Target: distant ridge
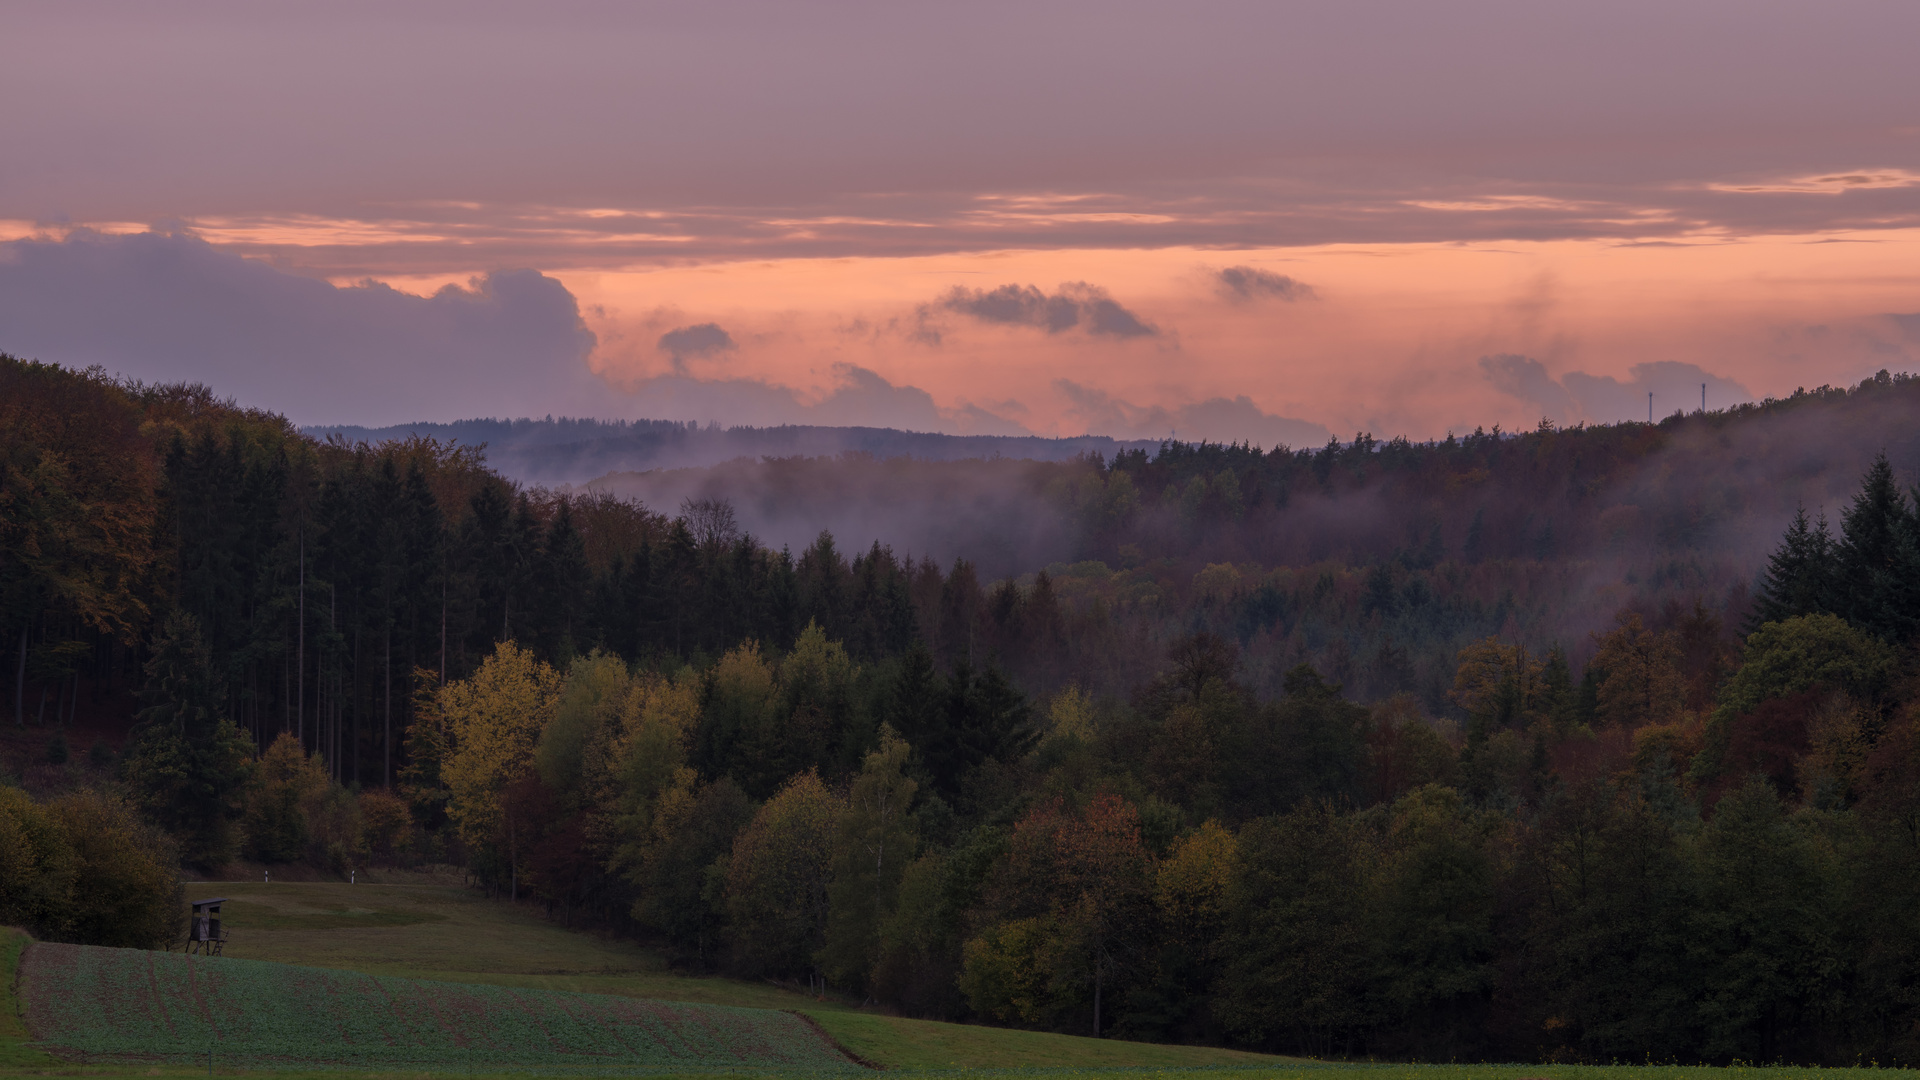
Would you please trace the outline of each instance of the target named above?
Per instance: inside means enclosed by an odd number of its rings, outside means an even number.
[[[1159,440],[1122,440],[1104,436],[1069,437],[954,435],[865,427],[786,426],[725,428],[664,420],[609,421],[549,417],[542,419],[478,419],[441,423],[418,423],[375,428],[347,425],[324,425],[302,428],[303,433],[323,439],[336,434],[350,441],[377,442],[419,436],[471,445],[486,443],[488,463],[506,475],[530,484],[581,483],[609,473],[708,466],[741,458],[824,457],[853,452],[884,459],[904,457],[929,461],[1002,458],[1059,461],[1096,453],[1108,458],[1128,449],[1158,449]]]

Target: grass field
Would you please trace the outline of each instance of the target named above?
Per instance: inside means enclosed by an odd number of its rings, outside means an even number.
[[[195,883],[188,895],[228,897],[221,914],[231,935],[226,956],[453,982],[479,982],[544,989],[774,1009],[839,1007],[774,986],[716,978],[697,978],[672,973],[657,954],[633,944],[568,930],[539,916],[538,909],[489,900],[472,890],[435,884],[260,883]]]
[[[758,1008],[804,1011],[838,1042],[863,1059],[888,1067],[1001,1068],[1047,1065],[1153,1067],[1240,1065],[1280,1060],[1261,1055],[1204,1047],[1177,1047],[906,1019],[855,1009],[853,1003],[832,997],[814,998],[774,985],[672,974],[657,954],[635,945],[568,930],[540,917],[536,910],[485,899],[474,891],[434,884],[268,884],[248,882],[195,885],[190,895],[228,897],[222,913],[231,932],[227,956],[452,982],[476,983]]]
[[[184,1063],[213,1056],[241,1066],[293,1064],[472,1070],[524,1067],[547,1071],[666,1072],[779,1068],[780,1072],[852,1072],[857,1068],[802,1018],[792,1013],[486,985],[452,984],[220,957],[35,943],[20,962],[27,1026],[34,1038],[66,1058]]]
[[[857,1009],[845,999],[817,1000],[774,985],[676,975],[644,948],[566,930],[541,918],[535,910],[488,900],[454,885],[424,881],[380,885],[219,883],[192,885],[191,896],[227,896],[228,957],[200,962],[206,971],[229,960],[261,960],[333,969],[307,979],[345,978],[341,972],[365,972],[410,985],[427,979],[466,984],[448,991],[475,1001],[504,1001],[524,1013],[537,995],[507,994],[507,988],[552,992],[556,1001],[580,993],[759,1009],[802,1010],[835,1040],[859,1057],[914,1076],[1059,1080],[1843,1080],[1920,1080],[1920,1071],[1746,1067],[1722,1069],[1651,1066],[1429,1065],[1306,1062],[1208,1048],[1163,1046],[903,1019]],[[262,1058],[251,1064],[216,1055],[214,1071],[220,1076],[273,1080],[338,1079],[343,1071],[372,1080],[430,1080],[435,1077],[566,1075],[597,1072],[758,1076],[864,1072],[844,1065],[741,1068],[726,1065],[616,1064],[602,1057],[594,1064],[550,1056],[515,1066],[477,1053],[409,1064],[345,1061],[321,1072],[284,1059],[276,1068]],[[181,1045],[177,1061],[59,1061],[27,1043],[16,1013],[12,959],[24,938],[14,934],[0,950],[7,1000],[0,1014],[0,1076],[45,1075],[189,1079],[208,1075],[203,1048]],[[449,1055],[467,1054],[456,1042]]]

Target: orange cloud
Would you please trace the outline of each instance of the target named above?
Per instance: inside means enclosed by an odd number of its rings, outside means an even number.
[[[1532,243],[1352,245],[1214,252],[1205,250],[1004,252],[891,259],[777,260],[558,275],[579,295],[603,344],[595,362],[617,371],[658,371],[656,358],[619,347],[624,327],[665,306],[684,323],[714,320],[742,342],[709,376],[764,380],[819,397],[834,391],[836,364],[850,364],[928,392],[943,409],[1019,402],[1026,426],[1047,434],[1080,434],[1091,415],[1061,384],[1097,392],[1132,409],[1182,410],[1212,400],[1244,400],[1261,415],[1293,418],[1349,433],[1358,429],[1423,436],[1476,425],[1531,426],[1546,411],[1539,400],[1512,393],[1479,364],[1482,357],[1509,354],[1528,358],[1553,380],[1590,387],[1593,401],[1625,401],[1642,390],[1601,393],[1606,385],[1635,386],[1643,364],[1683,364],[1760,395],[1857,378],[1879,367],[1912,366],[1920,344],[1884,315],[1920,309],[1920,230],[1737,239],[1713,234],[1662,245],[1590,241]],[[1005,283],[1076,279],[1089,282],[1158,334],[1129,337],[1044,333],[1044,306],[1055,294]],[[1222,263],[1290,285],[1312,302],[1242,304],[1219,288]],[[996,322],[942,306],[956,291],[971,302],[1000,295],[1009,309]],[[1554,411],[1555,420],[1617,419],[1610,404]],[[938,347],[923,333],[929,310],[937,321]],[[1231,424],[1195,434],[1235,437]],[[1246,421],[1239,437],[1261,433]]]

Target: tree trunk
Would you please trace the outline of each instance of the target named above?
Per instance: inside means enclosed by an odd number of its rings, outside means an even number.
[[[391,713],[392,709],[391,662],[391,625],[386,632],[384,664],[384,684],[385,692],[383,726],[383,764],[382,787],[391,788]]]
[[[304,748],[304,635],[305,623],[304,608],[305,598],[304,575],[304,526],[300,534],[297,645],[297,669],[295,734]]]
[[[1101,1019],[1103,966],[1096,961],[1094,1005],[1093,1012],[1093,1035],[1097,1038],[1101,1036]]]
[[[21,630],[16,671],[14,702],[17,726],[24,727],[23,695],[30,626],[23,626]]]
[[[352,778],[355,783],[359,781],[358,769],[360,748],[358,743],[359,721],[362,717],[362,708],[363,700],[359,696],[359,685],[358,678],[361,673],[361,651],[362,635],[360,626],[356,625],[354,634],[352,678],[352,698],[353,712],[350,731],[349,744],[354,751],[352,759]]]

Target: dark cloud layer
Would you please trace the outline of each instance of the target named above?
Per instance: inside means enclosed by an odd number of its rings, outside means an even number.
[[[1159,330],[1113,300],[1105,289],[1082,282],[1062,284],[1056,293],[1049,295],[1036,287],[1007,284],[991,290],[972,290],[956,286],[939,301],[939,307],[990,323],[1040,328],[1053,335],[1079,327],[1090,335],[1120,338],[1156,336]]]
[[[1268,299],[1291,301],[1313,298],[1314,292],[1310,286],[1291,277],[1248,266],[1233,266],[1215,272],[1216,287],[1223,296],[1231,301],[1240,303]]]
[[[1572,370],[1556,379],[1539,360],[1519,354],[1500,354],[1480,357],[1479,364],[1487,381],[1502,392],[1539,406],[1546,417],[1560,423],[1612,423],[1632,420],[1664,417],[1676,411],[1692,412],[1701,406],[1703,393],[1706,407],[1716,409],[1752,401],[1754,397],[1745,387],[1730,379],[1706,371],[1695,364],[1673,361],[1656,361],[1634,365],[1627,381]]]
[[[264,250],[285,242],[287,224],[321,221],[306,258],[329,273],[460,271],[478,265],[631,265],[637,260],[1001,250],[1029,247],[1267,246],[1311,243],[1694,236],[1920,224],[1912,127],[1920,96],[1908,54],[1920,31],[1920,4],[1863,0],[1754,6],[1706,0],[1544,5],[1505,0],[1304,5],[1212,0],[1190,5],[981,2],[957,20],[942,6],[778,3],[453,5],[437,0],[321,5],[75,0],[10,8],[0,98],[34,105],[0,111],[0,145],[8,149],[0,219],[97,222],[177,219],[244,231]]]
[[[675,329],[667,332],[658,339],[657,348],[671,357],[676,369],[682,370],[687,359],[734,351],[737,346],[730,335],[717,324],[709,322]]]
[[[188,236],[151,233],[113,237],[77,233],[60,242],[28,240],[0,244],[0,350],[72,366],[100,365],[143,381],[199,381],[251,405],[268,407],[303,422],[353,421],[379,423],[493,414],[508,404],[524,413],[604,411],[604,386],[586,367],[595,337],[582,323],[574,297],[558,282],[530,270],[494,271],[465,289],[450,286],[430,297],[413,296],[376,283],[342,288],[229,254]]]
[[[190,236],[155,232],[112,237],[77,231],[63,241],[29,240],[0,243],[0,350],[76,367],[98,364],[118,374],[148,382],[199,381],[248,405],[275,410],[301,423],[388,424],[541,414],[618,419],[641,417],[755,425],[808,424],[881,427],[972,435],[1028,435],[1025,426],[970,404],[944,410],[920,387],[897,385],[867,368],[842,364],[826,396],[807,402],[788,387],[753,379],[698,379],[684,371],[684,359],[731,350],[733,337],[715,322],[680,327],[661,336],[657,346],[675,359],[676,371],[619,391],[591,372],[587,360],[596,338],[582,323],[576,300],[561,283],[529,270],[500,271],[425,298],[373,283],[341,288],[226,252]]]
[[[646,379],[632,386],[627,413],[652,418],[747,426],[805,425],[887,427],[910,431],[968,435],[1022,436],[1032,434],[1024,426],[978,407],[967,405],[942,410],[927,392],[911,385],[895,385],[877,372],[845,363],[835,368],[836,384],[818,401],[806,402],[791,388],[752,378],[698,379],[680,372]]]

